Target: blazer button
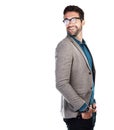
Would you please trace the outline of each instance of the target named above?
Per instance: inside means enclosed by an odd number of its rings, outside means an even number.
[[[89,75],[91,75],[91,72],[89,72]]]

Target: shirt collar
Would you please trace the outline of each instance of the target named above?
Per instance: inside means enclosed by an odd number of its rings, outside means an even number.
[[[73,36],[69,34],[68,35],[72,38],[74,38],[72,39],[80,45],[85,44],[85,40],[83,38],[81,43],[79,40],[78,40]]]

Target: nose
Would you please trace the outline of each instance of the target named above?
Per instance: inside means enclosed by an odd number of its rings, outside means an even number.
[[[74,26],[73,25],[73,24],[70,20],[67,26],[68,27]]]

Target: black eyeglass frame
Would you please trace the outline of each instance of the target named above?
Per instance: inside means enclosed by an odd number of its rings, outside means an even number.
[[[65,18],[63,21],[65,24],[65,20],[68,20],[69,22],[73,19],[77,19],[75,20],[80,19],[81,21],[83,20],[79,17],[72,17],[71,19]]]

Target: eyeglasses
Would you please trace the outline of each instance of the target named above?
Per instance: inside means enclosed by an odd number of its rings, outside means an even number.
[[[67,18],[63,20],[63,21],[65,25],[68,25],[70,22],[74,24],[75,23],[76,23],[78,19],[82,19],[79,17],[74,17],[70,19]]]

